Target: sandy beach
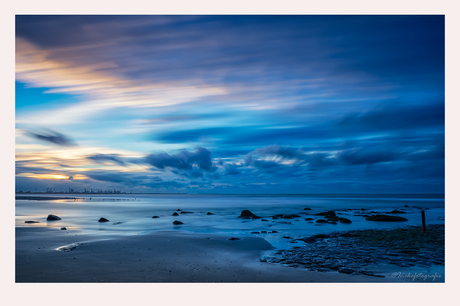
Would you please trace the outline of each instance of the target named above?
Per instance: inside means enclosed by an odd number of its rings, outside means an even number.
[[[262,262],[259,259],[263,251],[273,249],[263,238],[247,237],[232,241],[226,236],[180,232],[156,232],[146,235],[126,236],[98,241],[91,237],[75,234],[75,231],[65,231],[47,228],[18,228],[16,230],[16,282],[154,282],[203,282],[207,283],[218,282],[364,282],[384,282],[389,280],[369,276],[314,272]],[[69,252],[55,250],[59,247],[76,243],[83,243]]]

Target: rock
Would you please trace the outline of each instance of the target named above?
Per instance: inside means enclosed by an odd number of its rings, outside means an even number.
[[[306,218],[303,220],[308,221],[315,220],[312,218]]]
[[[315,214],[315,215],[329,217],[337,217],[334,211],[326,211],[328,212],[324,212]]]
[[[286,239],[290,239],[292,238],[288,236],[284,236],[282,238]]]
[[[50,216],[49,214],[46,220],[49,221],[61,220],[61,218],[55,215],[50,214]]]
[[[346,224],[352,223],[352,221],[346,218],[339,218],[339,222],[342,223],[348,223]]]
[[[207,215],[215,215],[213,213],[209,212],[208,211]]]
[[[309,207],[302,209],[304,210],[311,210],[311,208],[307,208]]]
[[[274,230],[275,231],[271,231],[271,233],[278,233],[278,231]]]
[[[180,215],[176,212],[175,212],[171,215],[174,216],[178,216]]]
[[[275,220],[280,218],[273,216],[273,217],[271,218]]]
[[[257,219],[262,218],[254,214],[248,210],[243,210],[238,218],[243,218],[250,219],[248,218]]]
[[[378,214],[376,215],[372,215],[366,218],[366,220],[371,221],[408,221],[408,219],[402,217],[396,216],[382,215]]]
[[[327,223],[336,225],[338,223],[334,221],[330,221]],[[350,221],[350,223],[351,223],[351,222]]]
[[[347,268],[341,268],[343,269],[339,269],[338,272],[341,273],[351,274],[355,272],[354,270]]]
[[[181,211],[181,214],[188,214],[193,213],[195,212],[185,211]]]
[[[177,209],[177,211],[182,211],[179,209]]]
[[[339,221],[339,217],[330,217],[326,219],[329,221]]]
[[[262,234],[266,234],[268,232],[266,231],[261,231]]]
[[[239,240],[241,239],[236,237],[232,237],[227,240],[230,240],[232,241]]]
[[[329,236],[325,234],[315,234],[317,235],[313,235],[313,237],[318,238],[324,239],[325,238],[329,238]]]
[[[26,221],[23,223],[39,223],[39,221]]]
[[[159,218],[159,216],[152,216],[152,218]]]
[[[282,218],[286,219],[290,219],[299,218],[300,216],[296,214],[292,214],[288,215],[284,215]]]
[[[109,222],[109,220],[105,218],[101,217],[98,221],[99,222]]]
[[[396,209],[390,212],[387,213],[391,214],[404,214],[407,212],[396,210]]]
[[[307,243],[315,243],[317,239],[314,237],[310,237],[301,239],[303,241]]]
[[[410,207],[408,205],[404,205],[404,207]]]
[[[123,224],[121,223],[123,222],[117,222],[113,223],[113,225]]]
[[[66,227],[62,227],[61,230],[67,230]]]
[[[268,220],[266,219],[261,219],[261,221],[268,222]]]
[[[173,223],[175,225],[180,225],[185,224],[183,222],[175,220]]]
[[[255,232],[250,232],[250,234],[260,234],[260,232],[254,231]]]
[[[317,223],[328,223],[328,221],[326,220],[320,219],[315,222]]]

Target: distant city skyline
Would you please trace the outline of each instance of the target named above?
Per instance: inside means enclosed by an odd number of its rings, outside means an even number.
[[[310,15],[280,16],[206,16],[16,15],[16,166],[15,189],[26,191],[108,189],[137,193],[217,193],[267,194],[445,193],[445,136],[444,15],[342,15],[332,16]]]

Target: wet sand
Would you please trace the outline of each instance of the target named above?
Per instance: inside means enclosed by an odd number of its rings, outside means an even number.
[[[200,282],[207,283],[222,282],[227,283],[236,282],[243,283],[298,282],[302,283],[341,282],[395,282],[395,279],[379,278],[361,275],[351,275],[339,273],[325,273],[302,270],[258,261],[263,251],[272,249],[271,245],[262,238],[254,237],[246,237],[234,241],[228,240],[229,236],[190,233],[177,231],[160,231],[145,235],[108,237],[103,240],[95,240],[94,236],[79,235],[77,231],[67,231],[54,228],[36,228],[16,227],[16,282],[20,283],[95,282],[139,283],[144,282],[179,283]],[[83,242],[74,249],[67,252],[56,250],[59,246]]]

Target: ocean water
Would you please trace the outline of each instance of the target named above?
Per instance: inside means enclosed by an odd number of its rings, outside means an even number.
[[[99,238],[121,235],[140,235],[155,231],[181,231],[222,234],[230,236],[258,236],[265,239],[276,248],[289,248],[295,246],[282,236],[296,238],[321,233],[362,229],[375,229],[401,227],[411,225],[421,226],[421,209],[425,210],[427,224],[445,224],[444,196],[432,195],[185,195],[134,195],[129,194],[109,195],[96,195],[66,194],[65,197],[78,197],[78,200],[16,200],[16,226],[33,227],[51,227],[58,228],[65,227],[69,230]],[[339,216],[351,219],[352,224],[322,224],[310,223],[303,219],[310,217],[317,219],[323,218],[313,214],[334,209]],[[354,214],[386,213],[395,209],[401,210],[407,213],[399,215],[409,219],[403,222],[382,222],[368,221],[363,217]],[[238,217],[243,209],[248,209],[255,214],[266,219],[245,220]],[[271,219],[275,214],[299,214],[302,218],[292,219]],[[45,221],[49,213],[63,218],[58,221]],[[172,216],[178,209],[194,213]],[[276,231],[279,233],[255,234],[249,233],[256,231]],[[102,223],[96,222],[103,216],[111,222]],[[25,224],[25,220],[35,220],[41,223]],[[172,224],[175,220],[183,222],[179,227]],[[206,215],[209,211],[214,215]],[[306,211],[306,206],[312,210]],[[151,218],[155,215],[161,218]]]

